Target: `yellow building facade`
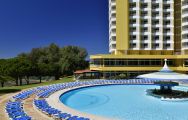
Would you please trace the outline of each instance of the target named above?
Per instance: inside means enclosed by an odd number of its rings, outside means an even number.
[[[155,71],[160,70],[164,63],[164,59],[168,59],[168,64],[172,70],[179,72],[186,73],[188,72],[188,3],[184,0],[119,0],[109,0],[109,54],[90,55],[90,70],[100,71],[101,75],[106,78],[124,73],[125,74],[129,74],[129,76],[135,76],[141,74]]]

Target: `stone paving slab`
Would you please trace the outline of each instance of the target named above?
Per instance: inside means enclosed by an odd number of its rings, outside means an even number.
[[[35,108],[34,104],[33,106],[33,101],[36,96],[34,95],[32,95],[32,96],[25,100],[24,103],[24,110],[27,114],[28,116],[32,117],[32,120],[52,120],[54,119],[50,117],[42,113],[42,112]]]
[[[0,120],[9,120],[8,115],[5,110],[5,105],[14,94],[12,93],[13,94],[8,94],[0,96]]]

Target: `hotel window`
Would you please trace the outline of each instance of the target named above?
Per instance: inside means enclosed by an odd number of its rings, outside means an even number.
[[[155,28],[154,27],[153,32],[159,32],[159,28]]]
[[[142,7],[143,9],[148,7],[148,4],[146,3],[142,3],[141,5],[141,9]]]
[[[181,45],[183,45],[183,47],[188,47],[188,42],[185,42]]]
[[[136,48],[136,43],[130,43],[130,48]]]
[[[95,59],[93,60],[92,60],[90,64],[97,65],[102,65],[103,64],[102,59]]]
[[[154,19],[153,24],[157,25],[155,24],[159,24],[159,20],[155,20]]]
[[[130,24],[136,24],[136,19],[131,19],[130,22]]]
[[[164,49],[168,49],[172,46],[170,44],[164,44]]]
[[[112,44],[112,49],[116,49],[116,44]]]
[[[135,8],[136,6],[136,2],[132,3],[130,3],[130,8]]]
[[[116,36],[112,36],[112,41],[116,41]]]
[[[166,21],[164,21],[164,25],[170,25],[171,21],[170,23],[170,20]]]
[[[148,44],[146,43],[142,43],[141,46],[142,49],[148,48]]]
[[[146,35],[140,37],[142,38],[140,39],[144,40],[148,40],[148,36]]]
[[[156,49],[159,48],[159,44],[157,43],[153,43],[152,45],[152,49]]]
[[[154,11],[152,14],[152,17],[156,17],[159,16],[159,12]]]
[[[138,66],[139,64],[138,60],[128,60],[128,66]]]
[[[185,67],[188,67],[188,59],[185,59],[184,62]]]
[[[141,24],[148,24],[148,20],[143,20],[142,19]]]
[[[139,65],[143,66],[147,66],[151,63],[147,60],[140,60],[139,63]]]
[[[141,60],[137,59],[104,59],[104,66],[110,66],[112,67],[123,66],[121,67],[126,66],[160,66],[164,63],[161,62],[164,60],[158,59],[152,59],[154,60],[146,59],[139,59]],[[103,63],[102,59],[100,60],[94,60],[94,65],[103,65]],[[173,61],[172,60],[168,60],[169,63],[167,63],[171,66],[173,65]]]
[[[117,59],[116,64],[118,66],[123,66],[127,65],[127,62],[125,60],[121,59]]]
[[[166,17],[170,17],[171,14],[169,13],[164,13],[163,16]]]
[[[143,27],[141,30],[141,32],[148,32],[148,28],[147,27]]]
[[[152,5],[152,9],[158,9],[159,8],[159,4],[154,4],[156,5]]]
[[[148,12],[146,11],[142,11],[141,14],[141,16],[147,16],[148,14]]]
[[[169,66],[174,66],[174,60],[168,60],[167,63]],[[164,65],[164,60],[163,63]]]
[[[153,40],[159,40],[159,36],[153,36]]]
[[[145,26],[143,29],[144,32],[147,32],[148,30],[147,26],[146,28]]]
[[[183,3],[183,5],[188,5],[188,1],[184,0]]]
[[[112,18],[116,18],[116,13],[112,13]]]
[[[188,35],[186,34],[185,34],[181,37],[184,39],[188,39]]]
[[[136,39],[136,35],[131,35],[130,38],[131,40],[135,40]]]
[[[166,41],[166,42],[170,40],[170,36],[166,36],[165,38],[164,36],[164,41]]]
[[[112,29],[112,33],[116,33],[116,29]]]
[[[116,6],[112,6],[112,9],[113,11],[116,10]]]
[[[116,21],[112,21],[112,25],[116,25]]]
[[[185,30],[188,30],[188,26],[185,26],[181,29]]]
[[[167,28],[163,30],[165,31],[163,32],[167,33],[171,31],[170,28]]]
[[[164,5],[164,9],[170,9],[170,5]]]
[[[131,11],[130,14],[130,16],[135,16],[136,15],[136,11]]]
[[[160,66],[161,64],[161,60],[151,60],[151,65],[156,66]]]
[[[183,12],[181,13],[186,14],[188,11],[187,9],[185,9],[181,11]]]
[[[136,27],[131,27],[130,30],[130,32],[135,32],[136,31]]]

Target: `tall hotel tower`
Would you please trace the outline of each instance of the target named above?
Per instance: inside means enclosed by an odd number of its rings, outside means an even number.
[[[172,70],[184,73],[188,72],[188,0],[109,0],[109,54],[101,54],[89,56],[91,60],[90,69],[95,70],[101,72],[103,77],[107,78],[111,76],[117,75],[122,73],[127,74],[131,76],[136,76],[136,75],[155,71],[160,70],[164,63],[164,59],[168,59],[168,64]]]

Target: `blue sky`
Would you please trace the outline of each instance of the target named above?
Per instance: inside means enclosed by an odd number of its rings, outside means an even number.
[[[108,53],[108,0],[0,0],[0,58],[8,58],[13,57],[22,52],[26,52],[30,51],[34,47],[40,47],[48,45],[53,42],[61,46],[71,45],[75,45],[83,47],[87,49],[89,54]]]

